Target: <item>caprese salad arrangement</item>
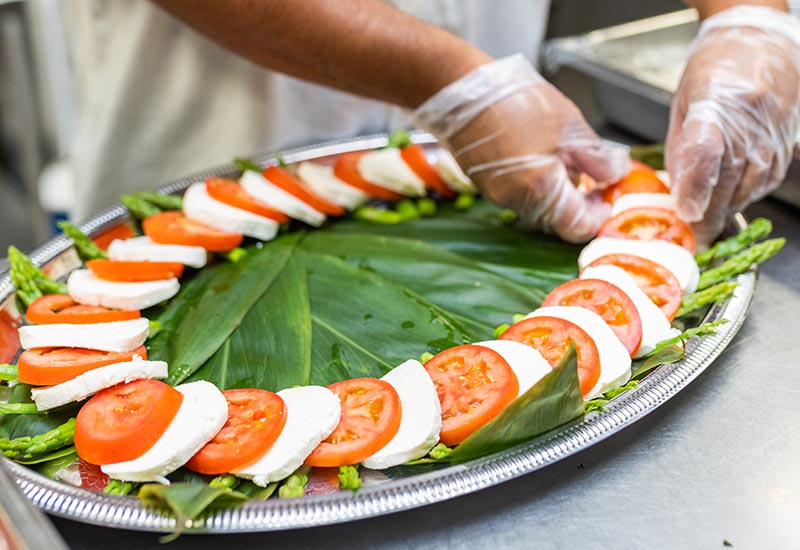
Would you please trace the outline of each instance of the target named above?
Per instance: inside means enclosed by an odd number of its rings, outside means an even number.
[[[538,308],[495,331],[495,339],[429,347],[440,350],[401,362],[381,377],[345,377],[331,384],[275,388],[241,387],[225,389],[201,378],[171,385],[173,364],[149,355],[148,338],[163,327],[141,313],[179,300],[192,315],[191,290],[180,294],[182,277],[194,277],[210,262],[234,262],[247,251],[239,247],[247,237],[265,244],[279,236],[291,219],[318,228],[330,217],[349,216],[381,226],[419,218],[436,210],[438,200],[455,199],[456,208],[469,209],[476,189],[449,154],[440,151],[433,163],[421,146],[406,142],[397,147],[340,155],[332,165],[304,161],[296,166],[254,166],[245,162],[240,180],[213,178],[190,185],[181,199],[149,193],[132,196],[123,201],[141,221],[142,236],[120,235],[103,249],[72,226],[64,225],[86,265],[70,273],[65,284],[53,281],[13,248],[9,254],[13,279],[28,322],[17,329],[21,351],[14,365],[3,365],[0,377],[28,392],[0,406],[2,415],[37,415],[79,410],[75,416],[51,431],[0,439],[0,450],[13,459],[66,464],[78,457],[85,487],[87,470],[94,475],[94,488],[117,494],[151,494],[158,489],[144,483],[170,484],[170,476],[180,469],[205,476],[211,490],[266,498],[279,487],[280,496],[301,496],[306,490],[310,469],[338,468],[336,489],[361,487],[357,469],[384,470],[416,461],[447,461],[453,450],[486,427],[517,399],[533,399],[573,346],[573,391],[589,404],[598,404],[631,381],[633,363],[685,338],[671,321],[729,296],[735,286],[729,279],[777,252],[782,238],[752,244],[770,234],[769,222],[760,219],[738,235],[696,256],[692,228],[677,216],[668,188],[653,169],[637,163],[629,176],[605,190],[605,199],[613,205],[613,214],[578,257],[579,277],[554,287]],[[379,206],[365,204],[378,198]]]

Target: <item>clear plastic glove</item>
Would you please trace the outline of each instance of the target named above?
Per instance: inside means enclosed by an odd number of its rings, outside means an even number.
[[[613,182],[629,171],[629,160],[626,151],[606,148],[584,119],[576,106],[554,87],[545,81],[522,55],[515,55],[483,65],[441,90],[417,109],[414,115],[415,122],[435,135],[455,156],[461,166],[489,199],[518,213],[523,228],[552,230],[567,241],[582,242],[592,238],[609,213],[607,205],[594,197],[588,198],[574,186],[570,178],[584,172],[599,182]]]
[[[680,214],[695,225],[698,241],[708,243],[722,231],[728,216],[776,189],[786,174],[800,123],[800,21],[787,14],[766,7],[740,6],[720,12],[703,22],[672,106],[670,127],[666,145],[666,162]]]

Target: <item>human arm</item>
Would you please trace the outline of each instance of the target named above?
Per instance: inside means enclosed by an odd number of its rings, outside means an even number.
[[[800,128],[800,22],[786,13],[786,1],[766,0],[743,3],[732,0],[693,0],[693,4],[704,19],[672,105],[670,127],[666,145],[666,162],[681,215],[695,224],[698,240],[707,243],[721,232],[730,214],[763,197],[780,185],[791,161],[795,138]]]

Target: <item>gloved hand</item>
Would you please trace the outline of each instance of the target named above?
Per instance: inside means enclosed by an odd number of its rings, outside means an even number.
[[[698,241],[708,243],[721,232],[728,216],[771,192],[780,185],[791,161],[793,148],[800,124],[800,21],[789,15],[767,7],[739,6],[716,14],[703,22],[672,106],[670,126],[666,144],[666,162],[681,217],[695,224]]]
[[[419,107],[414,114],[415,122],[435,135],[455,156],[461,166],[489,199],[518,213],[523,227],[552,230],[566,240],[580,242],[592,238],[608,214],[607,206],[600,201],[588,199],[573,184],[569,177],[585,172],[599,182],[613,182],[629,172],[629,160],[626,151],[606,148],[584,119],[577,107],[554,87],[545,81],[522,55],[514,55],[481,66],[441,90]]]

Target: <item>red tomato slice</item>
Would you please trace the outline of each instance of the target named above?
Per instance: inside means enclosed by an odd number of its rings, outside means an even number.
[[[605,281],[597,279],[576,279],[558,286],[545,298],[542,307],[555,306],[573,306],[585,308],[599,315],[609,326],[625,346],[632,357],[640,346],[642,337],[642,324],[638,311],[629,296],[619,288]]]
[[[235,389],[223,391],[228,404],[228,420],[216,436],[193,456],[186,465],[188,469],[200,473],[213,475],[236,471],[252,464],[266,454],[280,434],[285,424],[287,415],[285,403],[277,394],[261,389]]]
[[[609,264],[617,266],[625,270],[634,279],[636,283],[645,293],[662,311],[669,320],[673,320],[681,304],[682,298],[682,292],[679,282],[673,273],[661,265],[650,260],[636,256],[625,254],[610,254],[599,258],[586,267],[592,267]]]
[[[450,446],[458,444],[498,415],[504,407],[516,398],[519,388],[516,376],[504,358],[493,350],[481,346],[469,345],[462,345],[441,352],[425,363],[425,368],[433,381],[441,404],[442,412],[442,426],[440,438],[444,444]]]
[[[446,198],[455,198],[458,194],[448,187],[444,181],[435,169],[429,162],[422,147],[418,144],[414,144],[400,149],[401,157],[404,161],[418,177],[424,181],[427,187],[436,191],[442,196]]]
[[[124,240],[136,236],[136,233],[129,223],[123,223],[110,228],[91,240],[102,250],[105,251],[113,240]]]
[[[371,378],[358,378],[331,384],[328,388],[338,396],[341,402],[341,419],[333,433],[315,449],[305,461],[307,465],[318,467],[334,467],[356,464],[367,458],[385,446],[396,434],[399,429],[401,417],[401,405],[399,397],[395,389],[385,381]]]
[[[596,344],[583,329],[571,322],[555,317],[542,316],[525,319],[513,325],[501,335],[500,340],[510,340],[522,343],[537,349],[552,367],[556,367],[566,353],[571,342],[576,347],[578,375],[582,395],[586,396],[595,387],[600,375],[600,360]]]
[[[35,348],[24,351],[18,358],[18,377],[21,382],[37,386],[49,386],[68,381],[85,372],[110,364],[131,361],[135,355],[139,355],[142,359],[147,359],[147,350],[143,345],[131,352],[110,352],[80,348]]]
[[[211,178],[206,181],[206,188],[209,195],[213,198],[224,203],[276,221],[278,223],[285,223],[289,221],[289,216],[263,202],[256,199],[245,192],[239,183],[233,180],[222,178]]]
[[[131,460],[141,456],[154,445],[164,433],[175,416],[183,400],[182,394],[164,382],[150,379],[141,379],[107,388],[96,394],[79,411],[76,421],[74,442],[78,456],[90,464],[103,465]]]
[[[87,260],[86,265],[96,277],[106,280],[120,282],[139,282],[160,280],[181,277],[185,266],[178,262],[123,261],[115,261],[104,259]]]
[[[666,240],[682,246],[691,252],[695,253],[695,239],[694,232],[688,224],[679,218],[676,213],[668,209],[652,207],[641,207],[626,210],[607,220],[600,228],[598,236],[643,240]]]
[[[166,244],[175,244],[201,247],[212,252],[223,252],[228,251],[240,245],[243,240],[243,235],[239,234],[229,233],[212,228],[187,218],[180,211],[165,211],[142,220],[142,226],[144,233],[157,243]]]
[[[622,195],[633,193],[658,193],[667,194],[671,191],[657,176],[653,169],[640,163],[634,162],[633,168],[629,174],[617,182],[606,188],[603,195],[603,200],[608,203],[612,204]]]
[[[29,322],[35,324],[53,324],[57,323],[76,324],[85,324],[120,321],[139,318],[141,313],[137,310],[112,310],[97,306],[92,306],[77,304],[69,295],[61,294],[53,294],[43,296],[34,301],[26,310],[26,317]]]
[[[263,170],[262,175],[276,186],[304,202],[316,210],[325,214],[333,216],[340,216],[346,214],[346,209],[340,206],[330,202],[317,195],[311,191],[299,180],[285,170],[275,166],[270,166]]]
[[[0,311],[0,362],[5,363],[12,361],[20,346],[19,334],[18,333],[19,321],[14,319],[5,311]]]
[[[358,161],[364,152],[354,152],[340,155],[337,159],[334,168],[334,175],[341,180],[373,197],[389,201],[397,201],[406,198],[402,195],[394,192],[390,190],[368,181],[361,176],[358,170]]]

